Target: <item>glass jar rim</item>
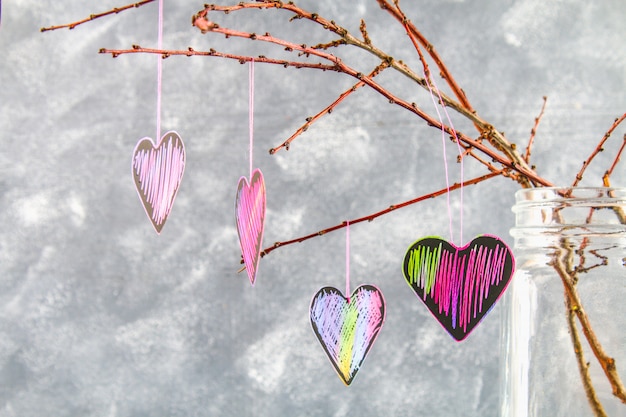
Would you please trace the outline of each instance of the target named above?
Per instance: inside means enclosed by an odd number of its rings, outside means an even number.
[[[575,187],[568,186],[564,187],[545,187],[529,188],[518,190],[515,194],[515,200],[516,204],[547,202],[571,202],[577,200],[592,200],[599,199],[605,202],[608,200],[614,203],[626,205],[626,187]]]
[[[515,195],[516,202],[512,209],[516,216],[515,226],[512,230],[520,233],[524,230],[530,233],[534,228],[539,232],[547,230],[556,231],[560,233],[568,229],[573,233],[592,233],[592,228],[613,228],[623,234],[626,229],[626,188],[616,187],[547,187],[519,190]]]

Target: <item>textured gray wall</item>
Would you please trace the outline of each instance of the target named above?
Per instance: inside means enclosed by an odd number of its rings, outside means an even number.
[[[41,26],[70,22],[121,4],[114,0],[47,2],[3,2],[0,42],[0,416],[498,416],[499,307],[495,308],[465,342],[457,343],[442,330],[404,282],[400,267],[406,248],[419,237],[436,234],[449,238],[445,197],[429,201],[351,228],[351,286],[367,283],[381,287],[387,301],[387,320],[353,386],[343,387],[310,328],[308,309],[312,296],[322,286],[344,287],[344,231],[280,249],[263,259],[254,289],[243,274],[237,274],[239,254],[233,211],[237,179],[248,172],[247,65],[211,58],[173,57],[163,62],[162,130],[177,129],[187,146],[187,168],[174,209],[160,237],[155,234],[137,198],[130,173],[130,158],[135,143],[144,136],[155,137],[156,57],[143,55],[112,57],[96,54],[100,47],[156,46],[157,3],[69,30],[39,33]],[[539,129],[533,157],[540,173],[557,184],[567,184],[615,117],[626,111],[626,7],[622,0],[404,1],[407,13],[439,50],[479,113],[523,148],[544,95],[549,97],[548,108]],[[294,238],[445,187],[440,133],[364,88],[294,142],[291,150],[270,157],[267,152],[355,81],[335,74],[256,65],[255,164],[265,173],[268,203],[265,243]],[[402,29],[372,1],[309,1],[300,4],[357,32],[360,17],[366,18],[373,42],[408,63],[417,63]],[[509,242],[515,182],[500,178],[464,190],[464,240],[482,233],[497,234]],[[255,42],[201,34],[188,23],[203,2],[165,3],[164,47],[272,55],[271,50]],[[290,14],[266,11],[217,18],[221,24],[308,41],[310,25],[285,22]],[[387,72],[379,77],[390,89],[428,106],[424,91]],[[597,186],[624,131],[620,128],[583,183]],[[461,178],[454,147],[448,143],[451,182]],[[372,58],[352,53],[365,73],[372,68]],[[484,172],[467,159],[465,178]],[[614,185],[624,185],[624,165],[614,175]],[[453,212],[460,210],[460,193],[450,195]],[[453,116],[458,129],[473,133],[460,117]],[[455,216],[456,234],[462,226]]]

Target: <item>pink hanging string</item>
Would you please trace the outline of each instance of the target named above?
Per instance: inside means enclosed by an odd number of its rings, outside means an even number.
[[[427,83],[432,101],[435,106],[438,118],[442,126],[442,142],[445,176],[447,193],[446,194],[450,237],[452,242],[454,242],[452,211],[450,201],[450,191],[448,167],[446,155],[446,143],[445,130],[443,126],[443,120],[439,109],[440,105],[451,128],[460,158],[460,166],[461,170],[460,177],[460,214],[460,245],[463,245],[463,185],[464,177],[463,154],[456,132],[450,117],[447,111],[440,92],[434,80],[431,77],[432,88],[430,83]],[[436,101],[433,92],[433,88],[438,97],[438,102]]]
[[[250,178],[252,177],[253,165],[253,137],[254,107],[254,59],[249,60],[249,164]]]
[[[157,60],[158,58],[157,67],[157,111],[156,134],[156,142],[158,143],[161,138],[161,106],[162,84],[162,63],[163,59],[161,55],[157,56]],[[158,32],[157,49],[160,50],[162,49],[163,28],[163,0],[159,0]]]
[[[350,295],[351,297],[350,288],[350,225],[349,221],[346,221],[346,294],[347,302],[350,303]]]

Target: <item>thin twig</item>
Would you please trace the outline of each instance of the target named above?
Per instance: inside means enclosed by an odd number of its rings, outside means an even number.
[[[66,28],[72,30],[77,26],[111,14],[117,14],[125,10],[132,8],[137,8],[141,6],[156,1],[154,0],[145,0],[143,1],[126,5],[125,6],[117,7],[105,12],[93,14],[86,18],[72,23],[54,26],[41,28],[40,31],[43,32]]]
[[[420,43],[424,44],[425,39],[424,37],[418,38],[418,34],[416,29],[411,23],[404,12],[401,8],[398,0],[393,0],[396,7],[396,14],[400,17],[399,21],[403,26],[407,35],[411,41],[422,65],[430,96],[434,98],[433,90],[437,93],[439,103],[445,111],[445,103],[442,97],[442,93],[438,88],[432,78],[429,66],[421,50]],[[466,97],[463,93],[462,95],[466,102],[460,101],[468,110],[473,111]],[[481,128],[478,124],[474,123],[474,124],[479,132],[485,133],[485,130]],[[444,63],[441,61],[436,64],[448,70]],[[453,84],[456,85],[456,81],[452,80]],[[453,139],[457,140],[456,135]],[[435,55],[438,56],[435,51]]]
[[[624,403],[626,403],[626,390],[616,369],[615,360],[606,353],[600,342],[594,332],[588,317],[584,309],[578,292],[574,283],[576,272],[567,268],[563,260],[563,248],[558,248],[553,258],[552,265],[560,277],[565,287],[566,293],[572,304],[572,307],[581,325],[583,333],[589,344],[594,355],[598,361],[611,385],[613,390],[613,394],[617,397]],[[561,247],[567,247],[568,244],[564,238],[561,243]]]
[[[471,147],[467,147],[462,144],[461,145],[465,150],[462,155],[457,155],[457,162],[460,162],[462,158],[469,155],[470,156],[483,165],[491,172],[499,172],[503,176],[511,179],[518,183],[522,182],[518,178],[520,174],[508,168],[500,169],[496,168],[491,162],[485,160],[475,153]]]
[[[589,368],[589,363],[586,361],[577,327],[575,322],[576,318],[575,307],[572,305],[571,300],[566,293],[565,297],[567,313],[567,320],[570,336],[574,347],[574,351],[580,375],[588,401],[596,417],[608,417],[601,403],[598,398],[592,383]]]
[[[464,147],[462,145],[458,139],[457,133],[453,127],[449,116],[445,108],[445,104],[443,101],[441,92],[438,88],[431,76],[429,66],[421,50],[418,40],[408,26],[409,22],[410,22],[400,7],[399,0],[394,0],[394,2],[398,11],[402,17],[402,23],[417,53],[422,64],[425,78],[427,82],[429,93],[434,104],[435,100],[435,91],[438,99],[437,101],[444,111],[451,128],[453,136],[450,138],[458,147],[459,151],[464,148],[466,152],[460,152],[457,158],[458,162],[462,161],[464,156],[469,154],[476,158],[478,157],[471,152],[472,147]],[[439,110],[437,108],[436,112],[441,123],[443,123]]]
[[[323,44],[318,44],[312,47],[314,49],[318,49],[325,50],[342,45],[345,45],[346,43],[344,39],[337,39]]]
[[[290,61],[282,59],[274,59],[263,56],[254,57],[250,56],[232,54],[220,52],[213,49],[206,51],[198,51],[190,47],[186,50],[172,50],[145,48],[138,45],[132,45],[132,49],[113,49],[101,48],[98,53],[107,54],[111,54],[113,58],[126,54],[143,53],[158,54],[165,58],[172,56],[199,56],[216,57],[230,59],[238,61],[242,64],[254,60],[255,63],[263,63],[279,65],[284,67],[305,68],[317,69],[324,71],[340,71],[335,65],[330,65],[318,63],[313,63],[301,61]]]
[[[307,117],[306,122],[298,129],[286,140],[280,145],[269,150],[269,154],[273,154],[282,148],[288,151],[290,145],[293,140],[304,132],[316,121],[325,115],[331,113],[335,108],[339,104],[359,88],[365,86],[364,82],[360,81],[350,88],[342,93],[336,100],[312,117]],[[387,63],[383,62],[374,69],[369,75],[370,78],[375,76],[388,66]]]
[[[392,205],[385,209],[372,214],[348,221],[350,225],[366,221],[370,222],[379,217],[401,208],[429,199],[443,195],[450,191],[453,191],[470,185],[477,184],[483,181],[502,175],[502,171],[494,171],[482,176],[478,177],[459,183],[455,183],[448,188],[444,188],[439,190],[396,205]],[[279,247],[283,247],[291,244],[298,243],[344,228],[347,224],[345,221],[340,224],[300,237],[287,241],[277,242],[262,251],[261,256],[265,256]]]
[[[594,150],[587,159],[583,162],[583,166],[577,174],[575,180],[570,187],[575,187],[582,180],[584,172],[591,162],[595,156],[604,150],[603,146],[608,139],[612,133],[623,120],[626,119],[626,112],[620,117],[615,119],[612,125],[599,142]]]
[[[544,114],[545,109],[547,101],[547,96],[543,96],[543,103],[539,115],[535,118],[533,127],[531,130],[531,132],[524,156],[524,160],[528,163],[530,163],[531,149],[534,143],[534,140],[538,126]]]
[[[572,300],[567,291],[565,291],[566,316],[575,355],[584,389],[589,403],[596,417],[607,417],[604,408],[598,398],[590,376],[589,365],[585,358],[577,327],[575,322],[576,318],[576,310],[581,307],[572,303]],[[574,267],[574,250],[572,246],[567,244],[565,239],[561,241],[561,248],[553,255],[559,258],[563,250],[566,252],[564,264],[567,274],[567,278],[572,286],[576,285],[577,281],[576,274],[572,271],[577,271],[584,263],[584,256],[582,253],[590,241],[585,237],[578,250],[580,258],[578,267]]]
[[[440,71],[440,74],[449,86],[457,98],[466,110],[475,113],[475,111],[469,102],[464,92],[460,87],[437,52],[434,47],[418,29],[416,26],[409,21],[399,7],[397,1],[395,9],[387,0],[377,0],[381,8],[387,11],[397,20],[404,25],[410,31],[411,35],[417,39],[427,51],[436,64]]]
[[[619,149],[610,168],[607,170],[603,176],[603,183],[605,187],[610,187],[610,177],[612,174],[617,164],[620,160],[621,155],[626,147],[626,134],[624,134],[622,144]]]
[[[371,43],[372,43],[367,31],[366,24],[364,20],[365,19],[361,19],[360,26],[359,28],[361,33],[363,37],[363,41],[367,44],[371,45]]]
[[[411,29],[410,22],[403,12],[400,8],[397,0],[395,2],[400,19],[400,22],[403,26],[417,53],[423,68],[424,73],[424,77],[427,83],[428,88],[431,95],[432,95],[432,89],[435,89],[434,83],[431,77],[429,66],[421,50],[418,39],[416,35]],[[443,106],[446,104],[442,103],[440,104]]]

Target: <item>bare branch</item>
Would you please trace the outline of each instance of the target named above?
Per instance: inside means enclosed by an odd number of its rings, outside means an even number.
[[[406,17],[399,7],[392,7],[387,0],[377,0],[381,8],[389,12],[392,16],[406,27],[411,34],[412,37],[416,38],[427,51],[438,67],[442,76],[463,106],[464,108],[473,113],[476,113],[465,94],[453,77],[434,47],[426,38]],[[395,6],[399,6],[397,2]]]
[[[208,51],[198,51],[190,47],[185,50],[169,50],[148,48],[144,48],[138,45],[133,45],[131,49],[111,49],[103,48],[98,51],[102,54],[111,54],[113,58],[126,54],[145,53],[154,54],[158,54],[165,58],[172,56],[200,56],[215,57],[236,60],[243,64],[253,60],[257,63],[263,63],[279,65],[284,67],[305,68],[317,69],[324,71],[340,71],[335,65],[329,65],[318,63],[314,63],[299,61],[290,61],[282,59],[275,59],[262,56],[255,57],[242,55],[230,54],[221,52],[211,49]]]
[[[610,168],[606,171],[603,177],[603,182],[604,186],[609,187],[610,187],[610,182],[609,178],[612,174],[617,164],[620,160],[621,155],[626,147],[626,134],[624,134],[622,144],[619,149]]]
[[[40,31],[43,32],[55,30],[65,28],[72,30],[77,26],[111,14],[117,14],[125,10],[132,8],[137,8],[141,6],[156,1],[154,0],[145,0],[140,2],[126,5],[121,7],[117,7],[108,11],[96,14],[92,14],[86,18],[72,23],[55,26],[41,28]]]
[[[361,20],[360,27],[360,31],[363,37],[364,42],[369,45],[372,43],[370,38],[369,37],[367,30],[365,21],[362,18]]]
[[[494,171],[482,176],[465,181],[462,183],[455,183],[448,188],[444,188],[439,190],[416,198],[396,205],[392,205],[385,209],[369,215],[348,221],[350,225],[366,221],[370,222],[379,217],[401,208],[443,195],[450,191],[452,191],[490,179],[494,177],[502,175],[502,171]],[[346,227],[347,223],[344,222],[337,225],[300,237],[287,241],[277,242],[272,246],[264,249],[261,256],[265,256],[279,247],[283,247],[288,245],[305,241]]]
[[[335,101],[313,116],[306,119],[306,123],[301,126],[295,133],[280,145],[269,150],[269,154],[273,154],[282,148],[288,151],[290,145],[293,140],[304,132],[316,121],[325,115],[331,113],[334,109],[339,104],[359,88],[365,85],[365,82],[360,81],[341,94]],[[369,74],[369,77],[374,77],[388,66],[384,61]]]
[[[609,138],[612,133],[625,118],[626,120],[626,112],[620,117],[615,119],[612,125],[599,142],[597,146],[587,159],[583,162],[583,166],[577,174],[575,180],[570,187],[576,187],[583,177],[583,173],[590,164],[595,156],[604,150],[603,147],[605,143]]]
[[[539,115],[535,119],[534,125],[531,132],[524,156],[524,160],[528,163],[530,163],[531,149],[533,145],[537,129],[540,122],[543,116],[545,109],[547,101],[547,96],[543,96],[543,103]]]
[[[222,33],[226,36],[246,37],[266,41],[288,46],[289,42],[270,37],[261,38],[257,35],[223,28],[208,19],[208,12],[213,11],[220,11],[226,13],[244,9],[256,9],[273,8],[294,12],[298,19],[307,19],[340,36],[350,45],[356,46],[376,56],[382,61],[387,61],[390,67],[411,79],[424,88],[428,90],[428,84],[425,79],[417,74],[401,61],[396,60],[373,45],[359,39],[331,20],[327,20],[316,13],[309,12],[297,6],[293,2],[285,3],[277,1],[266,0],[255,3],[246,3],[242,2],[235,6],[206,5],[204,9],[193,16],[192,20],[195,26],[199,27],[203,33],[210,31]],[[476,115],[472,109],[467,107],[470,103],[460,104],[441,92],[441,100],[449,107],[460,113],[478,126],[482,136],[494,147],[495,151],[481,144],[477,148],[503,165],[518,171],[522,175],[518,177],[522,186],[527,187],[531,186],[530,181],[547,186],[551,185],[548,181],[539,178],[518,153],[514,144],[509,143],[502,133],[498,131],[490,124]],[[441,125],[423,111],[396,97],[380,86],[364,78],[365,83],[384,96],[392,103],[399,105],[413,112],[433,126],[442,129]],[[338,58],[333,55],[323,53],[299,44],[297,49],[305,55],[325,56],[341,67],[341,71],[356,78],[359,72],[349,67]],[[441,68],[443,63],[432,47],[418,31],[414,29],[415,35],[423,38],[426,43],[426,48]],[[464,135],[459,135],[459,139],[464,142],[471,139]],[[452,135],[452,129],[448,126],[446,132]],[[459,94],[464,95],[459,88]],[[409,23],[409,27],[415,27]]]
[[[566,294],[565,298],[566,302],[567,316],[567,321],[571,340],[574,347],[574,351],[581,378],[586,395],[595,417],[608,417],[594,389],[589,370],[589,363],[586,361],[579,334],[575,323],[576,317],[575,309],[570,299]]]
[[[348,65],[336,56],[303,44],[298,44],[274,37],[267,33],[263,35],[239,31],[222,27],[208,20],[206,16],[209,10],[239,10],[245,8],[278,7],[278,3],[241,3],[237,6],[224,7],[211,5],[195,15],[193,19],[195,26],[200,26],[211,32],[221,33],[228,37],[239,37],[277,44],[290,51],[297,51],[306,57],[315,56],[327,60],[336,65],[336,70],[359,80],[383,96],[391,103],[411,111],[430,125],[451,135],[457,135],[459,140],[469,146],[473,147],[504,166],[519,172],[523,187],[530,180],[545,186],[552,186],[550,182],[540,177],[528,167],[524,160],[515,150],[515,146],[508,143],[505,138],[490,125],[471,114],[471,120],[481,124],[485,129],[483,134],[495,148],[494,149],[459,132],[455,132],[451,127],[444,124],[434,118],[415,105],[399,98],[377,83],[371,77],[364,75]],[[391,57],[355,38],[344,29],[340,29],[335,23],[322,18],[315,14],[304,11],[293,4],[284,4],[280,3],[281,7],[295,12],[300,16],[314,21],[335,32],[340,32],[348,44],[357,45],[379,56],[393,68],[402,68],[404,73],[408,72],[425,84],[425,80],[415,75],[404,64],[400,64]],[[446,97],[442,93],[442,99],[448,106],[467,112],[462,106]],[[515,155],[515,159],[511,159],[509,155]]]
[[[614,358],[610,357],[604,350],[592,327],[588,317],[584,309],[575,284],[576,276],[577,272],[572,268],[566,267],[567,258],[567,254],[564,248],[568,247],[568,243],[563,239],[561,247],[556,250],[553,258],[552,265],[560,277],[565,287],[566,294],[579,321],[584,335],[590,346],[592,351],[602,368],[613,389],[613,394],[617,397],[624,403],[626,403],[626,390],[617,371]]]

